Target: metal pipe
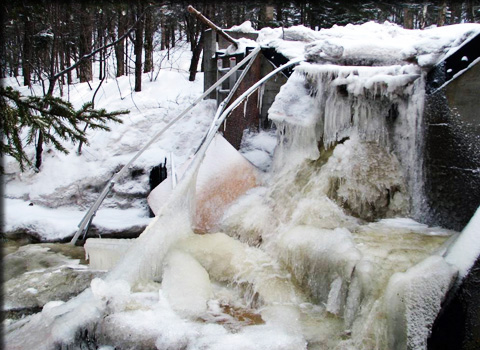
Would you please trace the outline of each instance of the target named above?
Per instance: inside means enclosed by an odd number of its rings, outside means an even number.
[[[255,54],[242,72],[232,88],[226,98],[222,101],[217,109],[216,113],[211,125],[194,154],[198,152],[205,141],[205,140],[211,131],[215,126],[216,121],[224,110],[225,106],[228,104],[240,85],[240,84],[250,69],[254,62],[258,54],[262,49],[258,46],[251,52]]]
[[[203,159],[210,144],[214,138],[216,133],[223,122],[230,113],[241,103],[252,94],[264,83],[270,79],[275,75],[285,69],[298,64],[304,60],[303,58],[290,61],[271,72],[267,75],[261,79],[242,94],[217,118],[215,118],[208,132],[204,139],[204,141],[196,156],[190,164],[185,172],[186,175],[190,171],[195,171],[200,165]]]
[[[141,154],[155,142],[161,135],[180,119],[184,117],[187,113],[221,84],[258,53],[258,50],[254,50],[213,85],[198,98],[185,110],[172,120],[151,139],[125,166],[111,178],[101,193],[99,197],[93,205],[87,212],[81,221],[78,226],[79,228],[70,242],[74,246],[81,233],[86,229],[88,230],[89,223],[103,201],[115,184],[133,163],[135,161],[139,158]]]

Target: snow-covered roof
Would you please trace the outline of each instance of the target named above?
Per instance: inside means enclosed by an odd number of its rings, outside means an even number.
[[[288,28],[264,28],[259,31],[258,43],[263,47],[275,48],[280,53],[289,59],[304,57],[310,61],[322,63],[332,63],[346,65],[385,65],[415,63],[422,67],[431,67],[449,55],[464,43],[480,33],[480,24],[461,24],[439,27],[431,27],[421,30],[410,30],[389,22],[382,23],[368,22],[360,25],[333,26],[332,28],[315,31],[301,25]]]

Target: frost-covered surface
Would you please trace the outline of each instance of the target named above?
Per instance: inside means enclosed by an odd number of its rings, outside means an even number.
[[[430,27],[423,30],[407,30],[395,24],[387,22],[381,24],[373,22],[369,22],[361,25],[334,26],[328,29],[323,28],[319,31],[315,31],[302,26],[297,26],[285,29],[279,28],[265,28],[260,31],[258,40],[262,46],[273,47],[290,59],[303,56],[309,60],[319,62],[332,62],[349,65],[387,65],[410,62],[416,62],[422,67],[432,66],[452,52],[464,42],[480,32],[480,24],[465,24],[437,27]]]
[[[457,271],[439,256],[432,256],[409,269],[404,273],[397,273],[392,276],[386,291],[386,307],[388,311],[388,320],[390,324],[389,349],[427,349],[427,340],[434,322],[440,309],[443,298],[454,282]]]

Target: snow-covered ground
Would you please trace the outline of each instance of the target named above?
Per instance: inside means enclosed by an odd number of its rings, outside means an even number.
[[[180,43],[170,54],[170,60],[164,62],[161,69],[143,76],[141,92],[133,92],[134,76],[110,77],[103,82],[95,99],[95,107],[113,110],[128,109],[131,113],[121,117],[123,124],[109,123],[110,132],[100,130],[88,131],[89,145],[83,145],[81,155],[76,154],[78,145],[64,143],[70,154],[62,154],[47,146],[44,152],[44,160],[41,171],[37,173],[30,169],[22,174],[13,158],[6,157],[4,164],[6,170],[4,194],[5,233],[26,232],[44,241],[62,240],[74,234],[80,221],[88,208],[96,199],[108,180],[142,148],[152,137],[203,93],[203,73],[198,73],[195,82],[188,81],[188,72],[191,56],[188,46]],[[173,156],[176,165],[181,165],[195,150],[206,132],[215,113],[216,105],[214,100],[204,100],[171,128],[134,163],[131,170],[114,187],[111,195],[104,201],[93,222],[99,230],[108,233],[146,226],[150,220],[146,198],[149,192],[149,170],[167,160],[167,166]],[[95,79],[91,84],[79,83],[64,88],[63,95],[77,108],[90,101],[100,81]],[[31,90],[18,84],[16,79],[6,79],[4,83],[13,86],[23,94],[41,94],[41,87],[37,85]],[[269,159],[261,150],[254,155],[265,163]],[[32,145],[26,151],[33,158],[34,150]],[[159,57],[167,52],[158,52]]]

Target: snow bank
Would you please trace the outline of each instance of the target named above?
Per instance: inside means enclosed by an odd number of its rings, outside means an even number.
[[[431,67],[447,56],[463,43],[480,32],[480,24],[462,24],[440,27],[430,27],[423,30],[407,30],[395,24],[387,22],[380,24],[372,21],[359,25],[334,26],[328,29],[324,28],[319,31],[315,31],[302,26],[297,26],[285,29],[279,28],[274,29],[265,28],[260,31],[258,41],[263,46],[272,47],[289,59],[305,56],[306,60],[318,62],[333,62],[346,65],[387,65],[411,62],[416,62],[422,67]]]
[[[38,205],[31,205],[27,202],[17,199],[5,199],[4,204],[5,224],[4,229],[7,236],[27,233],[35,237],[41,241],[56,241],[65,239],[74,235],[78,228],[78,224],[81,220],[85,213],[78,208],[72,207],[48,208]],[[123,209],[103,208],[97,212],[94,224],[100,231],[107,233],[126,231],[130,229],[139,229],[148,225],[151,219],[147,217],[145,209],[139,208]]]
[[[241,24],[232,26],[229,30],[232,31],[244,33],[253,33],[257,32],[252,26],[252,25],[251,21],[246,21]]]

